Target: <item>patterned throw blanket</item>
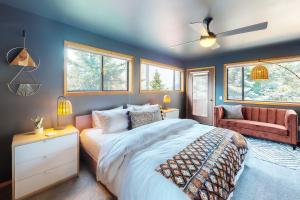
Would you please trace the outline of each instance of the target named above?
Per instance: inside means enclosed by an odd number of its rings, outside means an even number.
[[[234,189],[234,183],[235,177],[240,169],[247,152],[247,144],[245,138],[240,134],[230,130],[219,128],[215,128],[206,134],[200,137],[172,158],[159,166],[156,170],[173,182],[181,189],[193,200],[226,200]]]

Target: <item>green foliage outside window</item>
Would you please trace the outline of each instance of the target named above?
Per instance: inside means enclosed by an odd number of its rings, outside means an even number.
[[[228,99],[234,100],[257,101],[299,103],[300,101],[300,80],[294,74],[279,66],[275,64],[263,64],[268,68],[269,74],[269,80],[254,81],[250,79],[250,75],[252,68],[256,65],[250,64],[252,65],[247,65],[234,67],[230,67],[227,69],[228,85]],[[295,73],[300,75],[300,61],[293,61],[277,63],[289,69]],[[243,70],[244,76],[241,75]]]
[[[128,63],[129,61],[102,55],[72,48],[67,48],[67,91],[71,92],[76,91],[128,91]]]
[[[150,87],[151,86],[153,90],[163,90],[164,88],[164,86],[161,79],[160,74],[156,69],[156,71],[154,75],[153,79],[150,83]]]
[[[141,83],[141,90],[144,91],[153,91],[151,90],[160,91],[180,91],[182,86],[181,84],[181,80],[182,72],[178,70],[170,68],[162,67],[154,65],[142,63],[141,68],[141,75],[140,79]]]
[[[101,69],[101,62],[102,60],[100,55],[87,52],[81,51],[73,49],[68,49],[67,54],[68,59],[67,66],[67,81],[68,91],[87,91],[100,90],[101,86],[101,75],[100,77]]]

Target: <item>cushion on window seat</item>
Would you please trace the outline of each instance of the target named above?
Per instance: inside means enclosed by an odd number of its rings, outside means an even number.
[[[227,127],[229,126],[234,127],[238,127],[240,128],[251,129],[266,132],[282,135],[286,136],[288,135],[288,131],[285,126],[274,124],[262,122],[248,120],[230,119],[221,119],[220,122],[221,125]]]

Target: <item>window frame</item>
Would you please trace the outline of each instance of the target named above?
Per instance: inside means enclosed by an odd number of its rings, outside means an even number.
[[[73,96],[92,95],[96,95],[117,94],[128,94],[133,93],[134,90],[133,85],[133,80],[134,76],[133,74],[134,56],[129,55],[120,53],[91,46],[74,42],[68,41],[64,41],[64,95],[67,96]],[[98,54],[102,56],[107,56],[109,57],[122,59],[128,61],[127,78],[127,82],[128,86],[127,90],[106,90],[84,91],[68,91],[67,88],[67,64],[68,60],[66,52],[68,48],[71,48],[84,51]],[[102,83],[103,85],[103,81],[102,79]],[[103,75],[102,78],[103,80]]]
[[[240,67],[245,65],[249,65],[262,64],[265,62],[275,62],[273,63],[288,61],[286,62],[296,61],[300,61],[300,56],[289,56],[287,57],[282,57],[274,58],[262,59],[254,60],[239,62],[224,64],[223,70],[224,76],[224,83],[223,88],[224,94],[224,102],[229,103],[251,104],[256,105],[261,105],[282,106],[300,106],[300,101],[299,103],[295,102],[290,102],[270,101],[262,101],[256,100],[258,101],[243,100],[244,98],[244,78],[242,74],[242,81],[243,79],[242,86],[242,100],[240,100],[228,99],[228,72],[228,68],[236,67]]]
[[[180,92],[180,93],[184,92],[184,75],[185,77],[184,71],[185,73],[184,69],[170,65],[162,63],[147,59],[143,58],[141,58],[140,61],[140,67],[139,86],[139,93],[143,94],[160,93],[176,92]],[[154,66],[166,69],[169,69],[174,70],[173,77],[173,89],[171,90],[142,90],[141,78],[142,76],[142,64],[154,65]],[[175,90],[175,71],[179,71],[180,73],[180,88],[179,90]]]

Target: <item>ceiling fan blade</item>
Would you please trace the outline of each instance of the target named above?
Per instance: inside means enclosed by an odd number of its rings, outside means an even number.
[[[210,48],[213,50],[220,48],[221,47],[217,42]]]
[[[193,28],[198,34],[200,31],[200,35],[203,36],[208,36],[208,32],[205,24],[201,22],[194,22],[190,23],[191,28]]]
[[[196,24],[203,23],[203,21],[193,21],[195,22],[190,22],[190,25]]]
[[[175,47],[184,45],[188,44],[199,41],[201,40],[199,39],[195,40],[194,40],[182,43],[176,44],[171,46],[173,49]]]
[[[236,35],[245,33],[252,32],[260,30],[266,29],[268,25],[268,22],[264,22],[260,23],[244,27],[228,31],[217,34],[217,37],[222,37]]]

